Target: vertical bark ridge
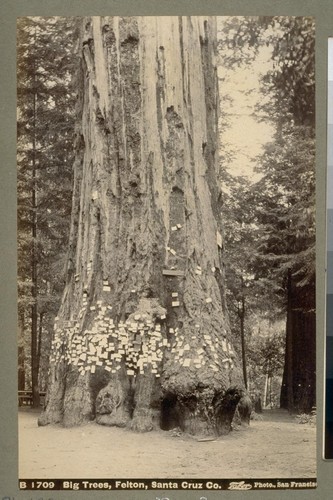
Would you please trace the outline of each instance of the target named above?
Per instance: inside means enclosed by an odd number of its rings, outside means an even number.
[[[62,420],[67,426],[94,418],[105,425],[128,425],[135,430],[146,431],[159,425],[168,426],[163,410],[189,432],[208,432],[214,428],[214,420],[224,421],[224,417],[214,415],[213,400],[241,381],[241,369],[234,351],[225,307],[221,244],[217,238],[221,225],[217,199],[217,132],[218,94],[214,50],[214,19],[195,17],[132,17],[128,18],[102,17],[85,20],[82,41],[82,112],[80,150],[77,154],[71,240],[71,257],[74,269],[69,276],[55,330],[53,345],[48,403],[40,423]],[[233,410],[229,404],[227,422]],[[173,410],[166,409],[171,400]],[[226,408],[223,403],[215,408]]]

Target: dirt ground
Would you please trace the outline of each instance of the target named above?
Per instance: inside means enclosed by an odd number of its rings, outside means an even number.
[[[194,478],[218,478],[222,479],[243,478],[316,478],[316,429],[308,424],[300,424],[286,412],[281,410],[272,410],[264,412],[261,420],[251,421],[250,427],[232,431],[229,435],[210,441],[200,441],[196,438],[183,435],[174,436],[172,432],[158,431],[145,434],[137,434],[128,430],[111,427],[105,427],[90,423],[82,427],[67,429],[57,426],[37,427],[38,413],[31,410],[19,411],[19,478],[57,479],[76,478]]]

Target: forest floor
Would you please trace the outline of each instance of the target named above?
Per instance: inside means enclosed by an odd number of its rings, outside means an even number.
[[[172,431],[154,431],[147,434],[137,434],[125,429],[101,426],[92,422],[84,426],[70,429],[57,426],[37,427],[38,412],[31,410],[19,410],[19,477],[28,479],[105,478],[111,479],[124,478],[217,478],[221,479],[244,478],[316,478],[316,428],[307,424],[299,424],[295,418],[282,410],[265,410],[259,420],[252,421],[249,427],[242,427],[225,436],[209,441],[200,441],[196,438],[185,435],[174,436]]]

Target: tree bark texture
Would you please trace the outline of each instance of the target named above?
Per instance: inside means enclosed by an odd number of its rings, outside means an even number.
[[[31,308],[31,366],[32,400],[32,405],[35,409],[40,407],[40,402],[38,376],[39,367],[38,352],[38,292],[37,237],[37,192],[38,188],[37,183],[36,141],[36,129],[37,107],[37,94],[34,92],[33,99],[33,132],[32,149],[33,153],[32,164],[32,191],[31,195],[32,215],[31,227],[32,239],[31,270],[32,296],[33,302]],[[37,81],[37,73],[34,61],[34,76],[35,84]]]
[[[215,58],[216,30],[213,18],[193,17],[94,17],[84,19],[80,83],[78,98],[81,115],[77,129],[74,192],[67,282],[55,329],[46,407],[38,423],[63,422],[67,427],[95,418],[100,424],[126,426],[139,431],[178,426],[187,432],[228,432],[240,394],[229,388],[242,383],[241,368],[233,348],[225,303],[220,209],[217,179],[218,157],[218,94]]]
[[[25,390],[25,360],[26,356],[25,353],[24,338],[25,316],[23,311],[19,309],[18,314],[18,390]]]
[[[239,308],[240,328],[241,339],[242,361],[243,374],[244,384],[246,389],[248,388],[247,371],[246,353],[245,338],[245,300],[244,294],[242,294],[241,301],[241,307]]]
[[[316,404],[316,318],[314,309],[315,299],[314,292],[315,288],[314,284],[311,286],[300,288],[293,284],[292,276],[289,276],[288,285],[287,317],[286,340],[286,349],[284,371],[281,391],[280,406],[291,411],[300,411],[309,412]]]

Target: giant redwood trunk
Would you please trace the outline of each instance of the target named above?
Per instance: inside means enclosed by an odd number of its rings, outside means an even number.
[[[316,327],[315,304],[315,286],[314,282],[302,288],[295,285],[289,272],[288,283],[286,342],[285,360],[280,402],[280,406],[291,411],[308,412],[316,405]]]
[[[95,418],[99,424],[125,426],[141,432],[156,428],[169,429],[176,426],[188,432],[228,432],[240,394],[232,388],[241,381],[241,370],[233,348],[225,305],[220,205],[217,181],[218,155],[217,145],[218,95],[215,57],[216,31],[214,19],[199,17],[92,17],[84,20],[79,98],[81,114],[77,129],[74,194],[67,282],[55,329],[46,407],[38,422],[42,425],[59,421],[69,427]]]

